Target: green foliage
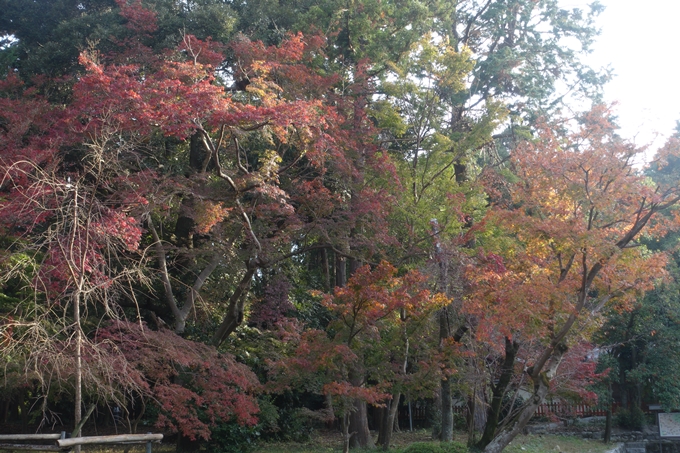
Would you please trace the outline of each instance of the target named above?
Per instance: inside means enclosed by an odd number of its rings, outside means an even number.
[[[280,410],[280,416],[278,424],[278,429],[275,438],[285,441],[302,442],[309,441],[316,426],[308,411],[303,408],[295,407],[285,407]]]
[[[614,414],[615,423],[620,427],[624,429],[631,430],[641,431],[645,424],[645,415],[641,408],[633,406],[631,410],[621,408]]]
[[[218,453],[246,453],[252,450],[256,445],[256,443],[260,436],[260,430],[258,426],[244,426],[232,421],[233,422],[219,423],[211,429],[211,436],[210,441],[205,442],[205,450]]]
[[[615,311],[608,313],[607,320],[597,335],[599,343],[605,345],[612,344],[616,345],[611,352],[600,357],[601,369],[611,368],[608,379],[618,384],[623,391],[629,393],[629,400],[638,398],[637,392],[642,391],[641,399],[659,402],[666,410],[673,410],[680,407],[680,382],[676,379],[680,369],[680,359],[675,352],[680,338],[680,302],[677,298],[677,293],[680,287],[678,283],[679,271],[676,259],[667,265],[673,280],[658,283],[654,289],[641,298],[632,310],[620,312]],[[667,239],[661,246],[667,247],[673,244],[673,239]],[[597,393],[605,393],[604,388]],[[629,414],[622,419],[630,419]]]

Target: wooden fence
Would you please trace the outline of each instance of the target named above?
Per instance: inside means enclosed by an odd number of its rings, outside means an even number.
[[[538,407],[533,417],[547,417],[553,415],[560,417],[566,417],[577,418],[595,416],[605,416],[607,411],[607,406],[587,404],[575,404],[564,402],[545,402]],[[468,408],[464,405],[454,407],[454,413],[462,415],[467,415]],[[614,407],[614,413],[617,407]]]
[[[163,438],[163,434],[132,434],[101,436],[93,436],[70,438],[66,438],[64,431],[60,434],[22,434],[0,435],[0,450],[54,451],[69,451],[76,445],[99,444],[146,444],[146,453],[152,453],[151,447],[152,442],[160,442]],[[50,443],[39,444],[38,442],[45,442],[50,440]]]
[[[539,406],[533,417],[545,417],[556,416],[560,418],[578,418],[594,416],[606,416],[607,407],[603,405],[585,404],[575,404],[564,402],[545,402]],[[412,422],[421,427],[426,424],[429,417],[429,413],[432,409],[429,405],[412,403],[410,418]],[[399,417],[401,426],[408,426],[409,417],[408,406],[404,405],[399,407]],[[467,416],[468,408],[466,405],[456,405],[453,409],[454,413],[463,416]],[[618,405],[614,406],[614,413]]]
[[[605,416],[607,411],[607,407],[603,405],[579,404],[575,404],[564,402],[545,402],[539,406],[533,417],[549,416],[554,415],[560,417],[578,418],[594,416]]]

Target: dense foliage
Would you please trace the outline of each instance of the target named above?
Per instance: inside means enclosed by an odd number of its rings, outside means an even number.
[[[401,402],[427,401],[437,408],[438,437],[450,442],[453,428],[452,397],[468,402],[470,442],[488,453],[500,451],[519,433],[546,397],[593,400],[587,386],[613,375],[595,368],[592,341],[614,344],[621,384],[655,379],[651,392],[669,408],[678,406],[678,392],[655,351],[670,350],[675,341],[673,285],[666,270],[670,248],[655,245],[678,225],[678,142],[671,139],[645,171],[637,158],[643,151],[618,137],[610,109],[598,102],[606,75],[580,62],[596,33],[592,21],[602,8],[563,10],[554,0],[288,2],[135,0],[49,1],[0,0],[1,63],[0,106],[0,353],[4,415],[33,413],[43,423],[80,423],[84,408],[121,407],[133,430],[140,421],[180,436],[180,448],[240,449],[260,434],[292,438],[316,422],[340,420],[346,448],[373,446],[368,413],[387,449]],[[459,444],[413,445],[413,449],[459,451]],[[576,102],[588,109],[570,118],[563,113]]]

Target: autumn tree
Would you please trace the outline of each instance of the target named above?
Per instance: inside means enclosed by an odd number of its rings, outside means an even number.
[[[14,39],[7,48],[12,50],[13,58],[8,62],[13,70],[17,69],[27,81],[37,74],[51,79],[81,71],[78,61],[79,53],[94,44],[103,53],[118,52],[122,44],[138,38],[126,25],[126,18],[120,14],[122,8],[139,12],[150,10],[155,12],[158,33],[144,37],[143,43],[155,49],[174,48],[181,40],[180,30],[203,39],[211,38],[225,44],[232,36],[237,19],[236,13],[226,3],[213,0],[201,0],[189,4],[172,0],[154,2],[103,0],[89,0],[81,2],[60,1],[45,1],[3,0],[0,4],[3,14],[0,20],[0,34],[4,36],[11,35]]]
[[[513,153],[511,160],[517,180],[500,186],[495,183],[495,204],[484,221],[486,250],[470,275],[475,287],[473,295],[466,301],[465,310],[479,319],[475,335],[491,343],[521,344],[536,343],[541,345],[528,363],[526,372],[531,381],[532,394],[519,413],[506,428],[482,438],[479,446],[486,452],[500,452],[521,430],[550,390],[550,385],[568,348],[591,331],[607,305],[626,307],[642,292],[652,288],[654,280],[664,273],[665,254],[649,252],[639,241],[646,234],[661,235],[673,225],[674,216],[666,217],[660,214],[674,207],[680,198],[675,182],[651,182],[633,166],[641,151],[619,138],[605,108],[599,106],[581,119],[578,129],[562,138],[545,127],[535,140],[524,144]],[[675,154],[676,149],[669,146],[657,156],[661,166]]]
[[[34,88],[25,88],[13,73],[3,84],[2,189],[3,232],[9,245],[3,258],[11,276],[23,274],[17,293],[30,287],[29,296],[36,299],[30,315],[18,305],[13,311],[15,317],[31,317],[31,327],[44,330],[46,319],[39,316],[45,309],[51,317],[71,309],[62,332],[76,346],[63,348],[62,353],[75,357],[76,424],[79,420],[82,343],[90,339],[102,319],[115,319],[126,309],[137,318],[144,316],[161,326],[163,317],[181,333],[194,309],[201,287],[218,265],[243,266],[226,303],[226,317],[214,340],[219,344],[242,321],[244,298],[256,270],[290,255],[291,233],[314,229],[315,218],[308,213],[324,204],[327,213],[338,200],[320,182],[327,161],[343,161],[334,139],[325,132],[334,111],[313,97],[325,92],[334,79],[316,75],[299,62],[320,51],[324,39],[293,36],[280,47],[267,47],[244,39],[232,46],[239,61],[233,74],[240,80],[248,80],[249,91],[226,87],[216,80],[215,70],[225,59],[217,44],[184,34],[173,52],[157,51],[145,44],[159,28],[155,13],[138,4],[119,3],[123,24],[136,38],[118,44],[118,52],[102,54],[93,49],[79,55],[85,73],[73,82],[68,104],[54,106]],[[82,328],[82,313],[96,313],[86,330]],[[20,336],[21,328],[6,317],[8,328]],[[148,296],[158,290],[165,307]],[[150,277],[157,267],[160,286]],[[307,83],[317,89],[302,95]],[[174,269],[168,258],[176,258]]]
[[[16,76],[12,75],[2,83],[5,128],[2,137],[2,183],[3,198],[0,204],[3,237],[7,246],[3,255],[4,283],[10,285],[9,290],[23,294],[23,298],[3,319],[3,326],[9,334],[3,346],[3,358],[20,357],[31,380],[37,380],[41,392],[47,396],[52,385],[75,396],[75,435],[80,429],[83,388],[96,397],[120,400],[114,382],[122,376],[108,361],[106,353],[88,338],[88,332],[97,319],[116,317],[120,314],[116,300],[121,295],[132,297],[129,284],[147,280],[140,266],[142,259],[127,259],[137,254],[142,232],[139,223],[130,213],[137,208],[138,199],[125,197],[132,181],[118,179],[113,172],[123,172],[126,165],[118,157],[130,150],[119,146],[120,154],[112,156],[106,153],[107,143],[113,139],[110,129],[83,141],[83,129],[75,110],[52,107],[32,89],[26,89]],[[61,149],[69,149],[80,157],[76,162],[60,157]],[[137,386],[128,381],[132,389]]]
[[[385,427],[380,429],[383,448],[388,449],[399,397],[408,389],[417,392],[424,375],[437,375],[439,366],[434,359],[436,352],[436,332],[428,328],[429,319],[435,311],[448,301],[444,296],[424,289],[425,277],[413,271],[397,277],[397,269],[385,261],[373,268],[367,265],[356,270],[345,287],[337,287],[332,295],[323,295],[323,304],[331,313],[331,320],[325,331],[308,329],[296,338],[295,356],[273,363],[271,376],[277,387],[295,385],[326,396],[327,400],[326,411],[339,417],[343,426],[345,451],[349,451],[351,438],[358,434],[350,429],[350,416],[354,411],[367,411],[366,404],[385,404],[387,408]]]
[[[206,441],[210,440],[212,429],[219,425],[231,422],[243,426],[256,425],[259,408],[254,393],[259,390],[259,380],[246,365],[237,362],[232,355],[218,352],[214,347],[184,339],[167,329],[155,331],[139,323],[115,322],[96,332],[95,341],[102,347],[116,352],[116,367],[129,369],[128,380],[133,381],[142,391],[135,395],[144,406],[154,400],[158,402],[160,413],[156,421],[156,427],[172,433],[178,433],[192,441],[199,439]]]

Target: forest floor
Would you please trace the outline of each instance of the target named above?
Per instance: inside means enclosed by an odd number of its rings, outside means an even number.
[[[603,453],[612,450],[616,445],[606,445],[601,441],[583,439],[576,436],[569,436],[547,434],[543,435],[522,435],[517,438],[504,451],[508,453],[551,453],[555,452],[570,453]],[[282,443],[260,443],[253,453],[334,453],[342,451],[342,438],[340,432],[320,431],[315,434],[309,442],[301,443],[288,442]],[[412,432],[406,431],[393,434],[392,447],[398,451],[413,443],[420,442],[432,442],[431,430],[417,430]],[[464,433],[457,433],[455,440],[465,442],[466,438]]]
[[[506,453],[605,453],[615,448],[615,444],[605,445],[601,440],[583,439],[577,436],[572,436],[556,434],[530,434],[518,436],[505,450]],[[337,453],[342,451],[342,438],[340,432],[333,430],[320,430],[315,432],[308,442],[260,442],[250,453]],[[411,432],[407,431],[393,433],[391,453],[398,453],[411,444],[423,442],[432,442],[431,430],[416,430]],[[132,453],[142,453],[146,450],[144,445],[112,447],[92,446],[82,446],[82,452],[95,453],[122,453],[127,449]],[[176,449],[175,445],[171,443],[154,444],[152,449],[153,453],[175,453]],[[456,433],[455,440],[466,443],[465,433]],[[377,449],[373,452],[381,451]]]

